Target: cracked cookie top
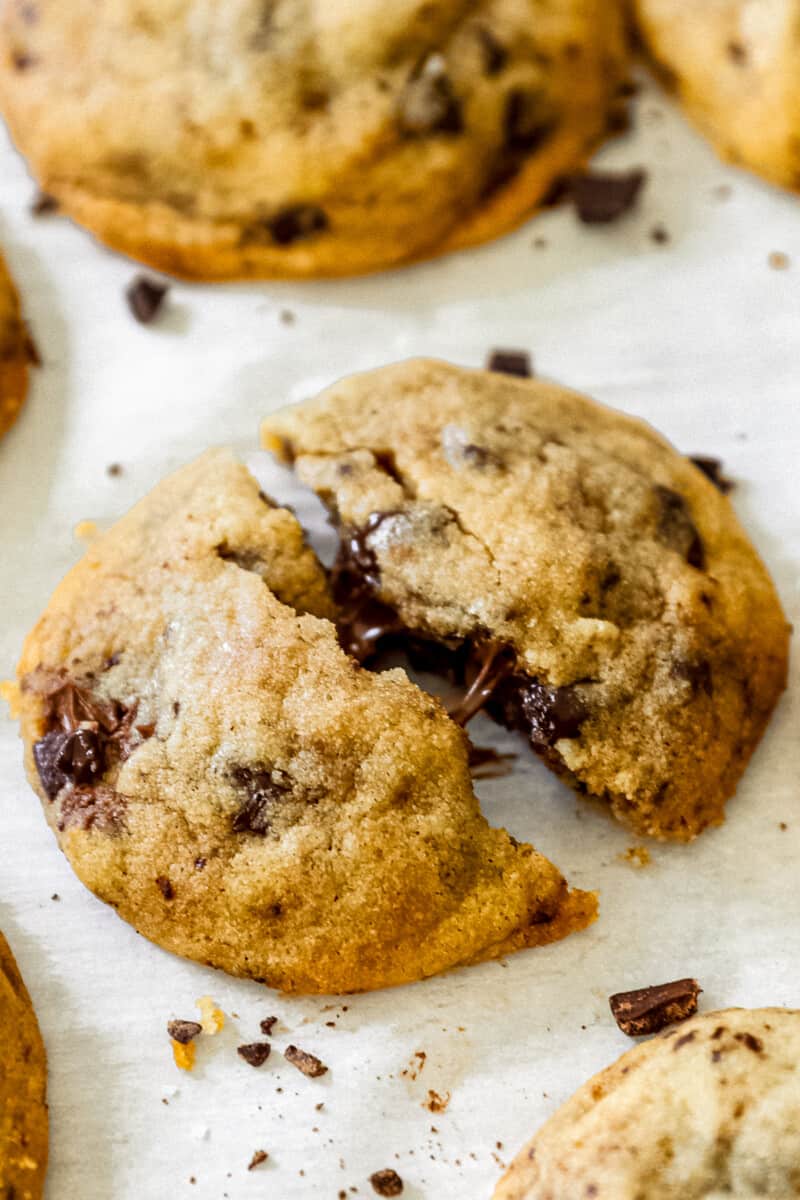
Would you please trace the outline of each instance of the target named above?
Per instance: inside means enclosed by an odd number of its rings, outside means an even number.
[[[40,1200],[43,1191],[48,1155],[48,1120],[46,1100],[46,1055],[31,1000],[5,937],[0,934],[0,1116],[0,1194],[10,1200]]]
[[[313,401],[270,415],[263,424],[264,444],[295,467],[329,507],[342,536],[336,576],[346,646],[357,653],[366,630],[393,630],[435,641],[468,661],[463,720],[484,704],[500,720],[523,729],[550,764],[580,789],[607,800],[617,816],[641,833],[686,839],[718,821],[785,682],[788,629],[769,576],[739,525],[729,502],[695,466],[643,423],[552,384],[417,360],[346,379]]]
[[[8,430],[16,419],[27,394],[29,366],[35,358],[35,352],[29,333],[21,315],[19,300],[15,287],[2,256],[0,256],[0,437]]]
[[[44,189],[70,214],[118,249],[189,277],[342,275],[372,270],[498,235],[521,221],[564,174],[576,169],[615,121],[627,57],[621,0],[452,0],[432,5],[425,0],[314,0],[241,0],[237,4],[176,0],[165,14],[163,0],[117,0],[112,13],[89,0],[10,0],[0,11],[0,102],[18,144]]]
[[[800,1012],[786,1009],[728,1009],[695,1017],[634,1048],[579,1089],[522,1150],[494,1192],[494,1200],[573,1200],[581,1196],[599,1200],[710,1200],[727,1197],[791,1200],[800,1194]]]
[[[290,991],[338,992],[396,984],[563,936],[594,919],[595,897],[569,891],[561,875],[545,858],[484,821],[471,787],[465,734],[400,669],[376,676],[360,668],[337,643],[327,580],[292,513],[273,505],[244,467],[223,451],[211,452],[162,483],[91,548],[58,589],[26,643],[19,669],[27,770],[57,836],[79,877],[142,933],[173,951]]]

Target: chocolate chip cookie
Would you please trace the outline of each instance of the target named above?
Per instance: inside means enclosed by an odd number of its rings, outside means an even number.
[[[46,1099],[46,1056],[37,1021],[30,998],[5,938],[0,933],[0,1195],[6,1200],[39,1200],[43,1193],[48,1154],[48,1117]]]
[[[800,1011],[768,1008],[755,1010],[735,1009],[703,1014],[634,1048],[579,1089],[520,1152],[494,1193],[494,1200],[574,1200],[588,1196],[600,1200],[706,1200],[721,1196],[789,1200],[800,1195]]]
[[[396,984],[561,937],[595,918],[595,896],[569,890],[559,872],[544,857],[484,821],[471,787],[466,737],[435,699],[421,692],[400,669],[377,675],[360,668],[338,645],[327,580],[292,513],[273,505],[244,467],[221,451],[210,453],[162,483],[102,538],[63,581],[25,646],[19,669],[22,728],[28,774],[64,852],[83,882],[147,937],[180,954],[295,992],[342,992]]]
[[[113,247],[175,274],[193,278],[290,277],[344,275],[383,268],[495,237],[518,224],[544,199],[557,179],[578,167],[616,121],[627,56],[620,0],[447,0],[433,5],[426,0],[331,0],[314,6],[290,0],[243,0],[233,6],[181,0],[165,9],[161,0],[118,0],[112,12],[88,0],[11,0],[0,9],[0,102],[16,140],[44,189],[72,216]]]
[[[344,646],[363,661],[387,638],[410,641],[415,652],[433,646],[432,660],[465,679],[464,696],[453,715],[464,723],[482,706],[501,723],[524,732],[536,752],[579,791],[599,798],[636,832],[686,841],[719,821],[785,683],[789,630],[769,576],[737,521],[730,503],[700,470],[646,425],[549,383],[416,360],[342,381],[314,401],[270,415],[263,425],[264,445],[295,467],[329,507],[342,542],[334,577]]]
[[[0,438],[13,424],[25,400],[27,392],[29,367],[35,354],[29,333],[22,318],[16,289],[4,261],[0,255]]]
[[[689,0],[634,0],[640,32],[666,84],[675,91],[689,114],[725,159],[748,168],[785,187],[800,189],[800,13],[795,0],[769,0],[765,3],[754,3],[750,0],[717,0],[713,3],[694,4]]]

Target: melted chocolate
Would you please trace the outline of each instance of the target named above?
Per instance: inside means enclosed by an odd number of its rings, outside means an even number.
[[[287,797],[291,791],[290,784],[275,777],[281,773],[265,768],[237,767],[232,771],[232,780],[235,786],[245,789],[246,797],[233,819],[232,826],[235,833],[251,833],[261,836],[268,834],[271,827],[271,815],[273,807]]]

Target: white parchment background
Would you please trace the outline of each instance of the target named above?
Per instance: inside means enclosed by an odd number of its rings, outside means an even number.
[[[590,931],[557,945],[399,990],[334,1001],[290,999],[177,959],[148,944],[82,888],[57,849],[23,776],[15,725],[0,716],[0,919],[32,992],[49,1052],[52,1135],[48,1200],[207,1200],[371,1195],[369,1173],[392,1164],[405,1179],[407,1198],[488,1197],[502,1162],[578,1084],[629,1046],[609,1017],[606,998],[611,991],[692,974],[703,984],[702,1006],[800,1004],[800,840],[797,670],[791,687],[729,810],[728,824],[688,848],[651,846],[652,865],[637,871],[619,857],[635,840],[571,794],[527,754],[512,777],[479,785],[489,815],[551,856],[576,885],[599,888],[603,915]],[[25,412],[0,449],[0,677],[10,675],[24,634],[81,548],[71,532],[81,518],[107,525],[167,472],[215,442],[253,453],[260,416],[351,371],[420,353],[478,366],[493,345],[532,350],[538,371],[651,421],[685,451],[720,455],[738,483],[733,502],[777,580],[790,620],[798,617],[800,397],[800,201],[723,167],[654,91],[641,99],[637,132],[605,152],[604,162],[647,166],[651,179],[637,213],[611,229],[586,230],[566,210],[548,214],[492,246],[391,275],[333,284],[172,288],[167,317],[155,328],[134,325],[122,297],[135,269],[62,219],[34,220],[27,212],[33,185],[0,133],[0,240],[24,294],[26,310],[44,359]],[[172,1064],[164,1026],[169,1016],[193,1016],[193,1001],[206,992],[239,1018],[220,1039],[203,1044],[194,1076],[180,1075]],[[275,1045],[292,1041],[320,1055],[332,1069],[322,1081],[305,1079],[275,1055],[259,1072],[236,1058],[236,1041],[256,1038],[259,1018],[279,1014]],[[452,1095],[447,1111],[434,1116],[421,1105],[429,1089]],[[418,1049],[428,1055],[418,1079],[400,1074]],[[792,256],[791,269],[776,272],[766,261],[774,249]],[[670,245],[655,245],[648,233],[660,221],[670,230]],[[257,1148],[269,1151],[269,1163],[248,1174],[246,1165]],[[118,479],[105,475],[114,460],[125,468]]]

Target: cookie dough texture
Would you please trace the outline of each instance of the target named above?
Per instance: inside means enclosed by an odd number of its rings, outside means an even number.
[[[641,1200],[716,1200],[720,1198],[787,1200],[800,1196],[800,1011],[769,1009],[736,1009],[703,1014],[633,1049],[582,1087],[544,1126],[516,1158],[494,1193],[494,1200]]]
[[[0,933],[0,1195],[11,1200],[39,1200],[43,1193],[48,1154],[48,1120],[46,1100],[46,1056],[32,1004],[7,942]]]
[[[595,897],[569,891],[559,872],[535,851],[486,823],[472,791],[465,736],[399,669],[377,676],[358,667],[338,646],[326,578],[292,513],[270,505],[249,473],[226,452],[211,452],[162,483],[93,547],[61,584],[25,646],[20,667],[22,722],[28,772],[62,848],[82,881],[150,939],[180,954],[292,991],[339,992],[396,984],[563,936],[594,919]]]
[[[425,361],[410,361],[344,380],[313,401],[270,415],[263,424],[264,445],[289,461],[330,507],[346,545],[355,543],[367,584],[412,632],[440,641],[511,648],[523,690],[500,703],[500,718],[527,729],[550,765],[582,791],[604,799],[618,818],[639,833],[686,840],[718,822],[785,683],[788,628],[770,578],[734,515],[731,505],[693,464],[644,423],[552,384]]]
[[[627,57],[620,0],[445,0],[434,5],[423,0],[235,0],[173,0],[119,0],[98,10],[94,0],[6,0],[0,6],[0,102],[15,139],[42,186],[68,213],[113,247],[177,275],[193,278],[340,276],[378,269],[494,237],[522,222],[561,175],[579,166],[612,124]]]
[[[19,301],[15,286],[4,261],[0,255],[0,437],[13,425],[24,402],[27,393],[29,368],[31,357],[31,346],[30,337],[21,315]]]
[[[668,86],[674,89],[691,117],[715,145],[721,156],[788,188],[800,189],[800,0],[706,0],[698,5],[689,0],[634,0],[641,35]]]

